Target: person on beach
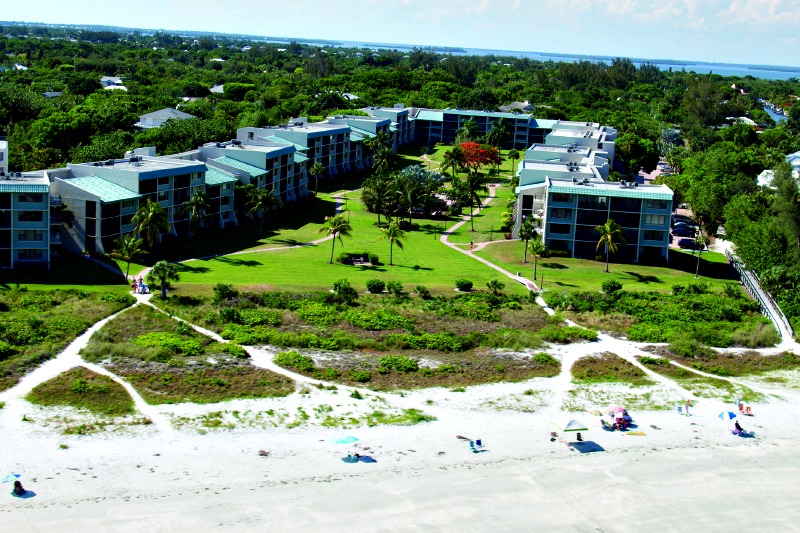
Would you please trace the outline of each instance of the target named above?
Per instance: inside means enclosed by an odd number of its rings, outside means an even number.
[[[470,250],[474,249],[473,248],[473,241],[470,241]]]
[[[16,496],[20,496],[24,495],[26,491],[19,480],[16,480],[14,483],[13,494]]]
[[[692,406],[691,399],[687,399],[686,401],[685,408],[685,413],[688,417],[690,414],[690,407]]]
[[[735,421],[734,428],[735,426],[733,433],[737,435],[740,435],[745,432],[744,431],[742,427],[740,425],[738,421]]]

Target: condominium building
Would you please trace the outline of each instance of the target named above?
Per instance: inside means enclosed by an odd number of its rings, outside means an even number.
[[[390,128],[394,134],[395,144],[395,151],[398,147],[410,144],[414,139],[414,132],[411,121],[409,119],[409,110],[402,104],[397,104],[393,107],[369,107],[361,109],[371,116],[389,119],[391,121]]]
[[[51,222],[58,224],[56,220],[51,221],[50,212],[49,181],[40,173],[6,173],[0,179],[0,268],[26,268],[30,267],[49,268],[51,236]]]
[[[581,146],[607,153],[609,162],[613,167],[614,157],[614,142],[617,137],[617,130],[608,126],[603,126],[597,123],[587,122],[563,121],[559,120],[553,122],[550,132],[546,135],[545,144],[552,145]]]
[[[1,176],[9,172],[8,159],[8,145],[7,141],[5,137],[0,137],[0,176]]]

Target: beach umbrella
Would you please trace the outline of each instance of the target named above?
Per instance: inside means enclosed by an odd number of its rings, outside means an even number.
[[[357,442],[359,439],[355,437],[351,436],[347,436],[342,438],[336,439],[332,442],[335,444],[347,444],[355,442]]]
[[[5,476],[2,480],[3,484],[8,482],[17,480],[20,476],[20,474],[18,474],[13,473]]]
[[[625,411],[625,408],[622,407],[618,405],[615,405],[610,408],[611,413],[612,412],[619,412],[621,413]]]
[[[737,416],[734,412],[728,411],[724,411],[719,414],[719,418],[722,420],[730,420],[736,417]]]
[[[571,432],[588,431],[588,427],[584,424],[578,421],[573,419],[568,419],[570,420],[559,422],[550,422],[557,428],[562,432]]]

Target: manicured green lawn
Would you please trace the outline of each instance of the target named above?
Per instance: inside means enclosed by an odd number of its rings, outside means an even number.
[[[52,261],[50,270],[18,269],[3,272],[0,282],[0,290],[13,288],[18,284],[32,290],[57,290],[78,289],[86,291],[112,292],[120,294],[129,292],[129,288],[120,274],[116,274],[92,262],[87,262],[84,258],[67,254],[62,254],[60,259]]]
[[[502,274],[442,244],[438,239],[441,232],[441,222],[415,219],[418,229],[406,232],[403,251],[394,246],[394,266],[389,266],[389,242],[379,239],[382,231],[375,225],[376,215],[366,212],[357,197],[357,193],[353,193],[354,197],[349,203],[352,238],[344,237],[344,247],[336,240],[334,259],[343,251],[356,253],[367,252],[378,254],[382,266],[357,266],[328,263],[331,252],[331,241],[296,249],[245,254],[188,262],[178,266],[182,278],[176,287],[189,284],[211,286],[217,283],[227,283],[243,286],[270,286],[286,290],[301,289],[327,289],[337,278],[347,278],[359,291],[364,290],[366,281],[375,278],[403,283],[405,290],[413,292],[415,285],[424,285],[435,291],[453,291],[455,278],[464,278],[472,280],[476,289],[485,289],[487,280],[503,278]],[[506,291],[525,291],[521,285],[507,283]]]
[[[735,271],[726,263],[723,254],[712,252],[703,253],[700,268],[700,280],[694,279],[696,256],[686,253],[670,250],[670,261],[668,266],[652,266],[636,264],[610,264],[610,273],[605,273],[605,264],[597,261],[580,259],[564,258],[539,259],[537,271],[538,285],[544,275],[544,290],[591,291],[599,290],[603,281],[614,279],[620,282],[625,290],[654,290],[669,293],[673,284],[686,284],[699,281],[710,283],[713,289],[736,280]],[[522,275],[532,280],[533,274],[533,260],[529,257],[527,265],[522,263],[524,242],[515,240],[495,243],[488,246],[475,254],[488,260],[512,272],[520,271]]]
[[[453,243],[468,245],[470,241],[474,243],[487,242],[491,240],[502,240],[504,232],[500,230],[501,226],[501,214],[507,210],[506,206],[509,198],[513,197],[513,192],[509,186],[505,184],[496,189],[496,197],[491,200],[487,206],[475,214],[474,221],[475,232],[471,231],[471,225],[469,221],[450,234],[448,240]],[[464,213],[469,215],[469,208],[464,208]]]

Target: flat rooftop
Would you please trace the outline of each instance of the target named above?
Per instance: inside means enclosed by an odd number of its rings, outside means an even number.
[[[548,191],[555,193],[573,194],[591,196],[622,197],[644,199],[673,200],[673,191],[665,185],[639,185],[628,184],[624,186],[619,182],[608,182],[600,180],[590,180],[584,184],[578,179],[577,183],[565,178],[547,178]]]
[[[127,159],[120,159],[86,163],[74,164],[68,164],[69,168],[80,167],[96,167],[99,169],[110,169],[141,174],[163,171],[180,172],[201,172],[205,171],[205,166],[202,162],[185,160],[166,157],[153,157],[140,156]]]
[[[576,147],[565,145],[550,145],[537,143],[530,146],[527,150],[558,153],[581,153],[586,155],[591,151],[590,147],[584,146],[574,146]]]
[[[215,148],[221,148],[232,152],[241,151],[248,151],[268,153],[279,152],[291,153],[292,144],[287,141],[282,142],[278,142],[271,140],[244,140],[236,142],[239,144],[233,144],[229,142],[221,143],[210,142],[203,145],[204,147]]]
[[[41,173],[36,173],[8,173],[0,178],[0,192],[7,193],[11,192],[24,193],[49,193],[49,179]]]
[[[570,170],[574,168],[576,173],[591,173],[591,166],[579,163],[576,165],[568,165],[567,163],[559,161],[522,160],[521,169],[526,170],[558,171],[563,172],[570,172]]]

